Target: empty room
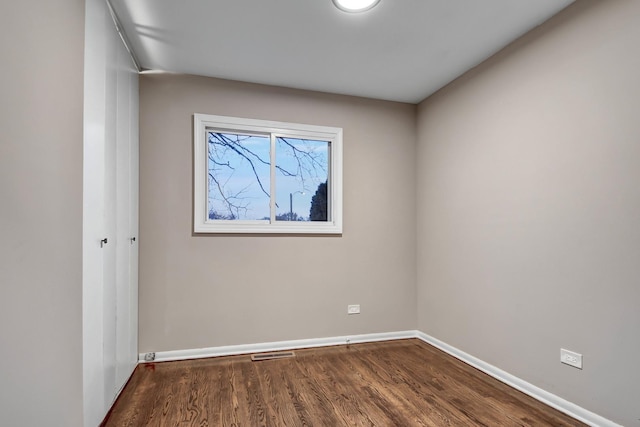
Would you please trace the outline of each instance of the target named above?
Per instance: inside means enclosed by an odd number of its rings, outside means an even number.
[[[640,426],[640,250],[640,2],[633,0],[188,0],[28,0],[3,4],[0,15],[2,71],[0,109],[0,426],[37,426],[571,426]]]

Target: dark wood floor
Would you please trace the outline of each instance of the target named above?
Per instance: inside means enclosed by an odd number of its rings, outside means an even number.
[[[302,350],[296,350],[296,358],[254,362],[247,356],[239,356],[139,365],[113,409],[104,426],[249,426],[407,426],[584,426],[578,422],[503,384],[473,368],[416,339]]]

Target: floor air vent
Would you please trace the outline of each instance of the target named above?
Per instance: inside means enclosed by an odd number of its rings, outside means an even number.
[[[279,352],[264,353],[256,354],[251,354],[251,361],[259,361],[279,359],[295,357],[295,353],[292,351],[281,351]]]

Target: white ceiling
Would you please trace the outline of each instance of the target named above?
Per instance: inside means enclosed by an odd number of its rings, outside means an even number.
[[[339,10],[328,0],[110,0],[142,68],[167,71],[388,100],[417,103],[569,5],[574,0],[383,0],[373,9],[361,14],[350,14]]]

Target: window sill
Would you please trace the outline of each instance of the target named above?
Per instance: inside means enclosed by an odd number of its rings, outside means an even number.
[[[264,222],[256,223],[246,222],[235,224],[230,224],[226,222],[219,224],[208,222],[202,224],[196,224],[193,231],[198,234],[202,233],[215,234],[302,234],[306,235],[310,234],[321,235],[342,235],[342,228],[341,224],[329,223],[323,224],[315,222],[300,222],[272,223]]]

